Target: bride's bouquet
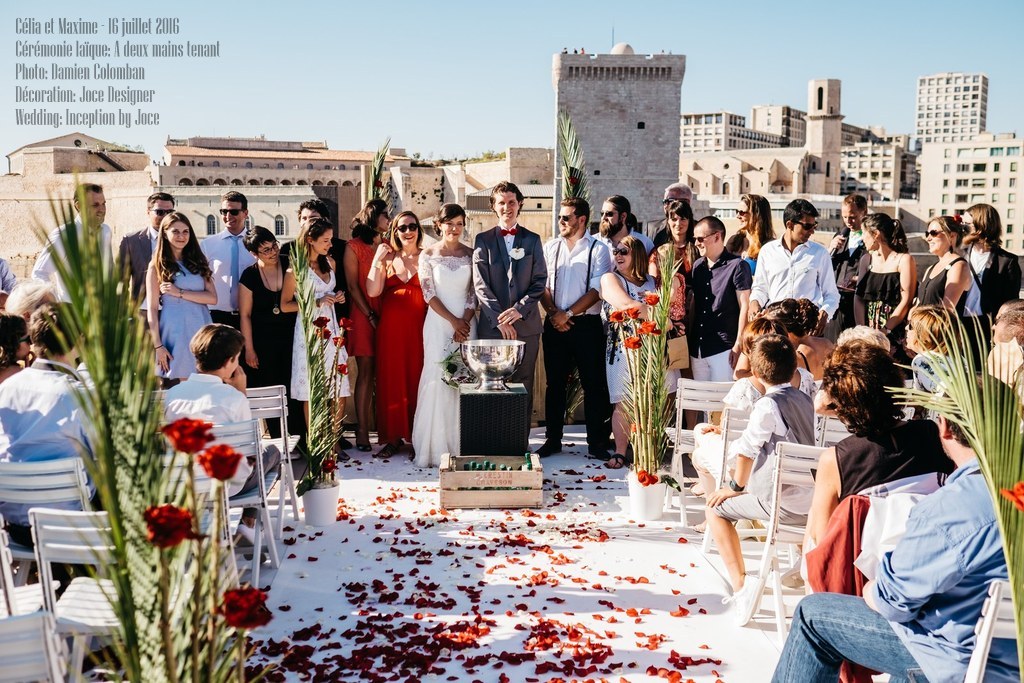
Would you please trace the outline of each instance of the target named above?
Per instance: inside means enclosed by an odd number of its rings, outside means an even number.
[[[476,376],[472,373],[463,360],[461,353],[461,344],[455,344],[453,350],[440,361],[442,372],[442,380],[449,386],[457,390],[461,384],[471,383],[477,381]]]

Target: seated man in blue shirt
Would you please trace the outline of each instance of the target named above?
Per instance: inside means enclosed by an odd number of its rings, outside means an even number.
[[[32,348],[37,357],[32,366],[10,377],[0,385],[0,462],[36,462],[75,457],[92,454],[84,425],[82,412],[74,395],[81,385],[79,376],[73,366],[73,349],[66,348],[61,340],[65,337],[58,330],[59,320],[56,308],[48,305],[32,313],[28,328]],[[0,512],[6,521],[12,541],[23,545],[32,545],[28,511],[33,505],[0,501]],[[81,505],[50,503],[46,507],[61,509],[81,509]]]
[[[813,594],[800,601],[773,682],[837,681],[843,660],[891,674],[891,681],[925,680],[935,683],[963,682],[975,643],[974,629],[992,581],[1008,579],[1001,536],[990,495],[973,451],[957,426],[940,417],[939,430],[944,450],[957,467],[942,488],[919,502],[909,516],[905,535],[879,565],[877,580],[865,585],[864,598],[827,593]],[[994,640],[992,645],[985,680],[1019,683],[1019,664],[1014,640]]]

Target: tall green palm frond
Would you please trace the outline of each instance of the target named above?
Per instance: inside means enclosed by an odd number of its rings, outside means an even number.
[[[384,181],[384,167],[387,156],[390,150],[390,136],[380,145],[371,163],[368,193],[368,199],[382,199],[387,202],[389,215],[393,212],[391,187],[390,186],[390,181]]]
[[[1001,492],[1024,480],[1024,437],[1022,433],[1024,374],[1018,371],[1012,384],[1007,384],[978,365],[972,352],[972,339],[981,338],[976,330],[971,334],[956,317],[952,317],[941,339],[935,340],[948,349],[947,362],[933,363],[932,369],[941,391],[934,394],[918,390],[902,388],[892,392],[908,403],[921,406],[942,416],[960,427],[978,457],[978,462],[992,496],[1003,542],[1003,547],[1012,589],[1017,631],[1017,644],[1020,661],[1024,662],[1024,514]]]
[[[560,111],[557,122],[557,133],[561,166],[561,193],[563,198],[581,198],[590,203],[590,189],[583,152],[576,131],[569,114],[564,111]]]

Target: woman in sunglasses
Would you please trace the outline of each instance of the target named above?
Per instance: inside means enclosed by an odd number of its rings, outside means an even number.
[[[604,302],[604,314],[607,319],[611,311],[638,308],[642,317],[647,317],[647,306],[644,302],[645,294],[659,290],[654,278],[649,274],[647,252],[644,244],[634,236],[628,234],[612,251],[615,270],[601,276],[601,297]],[[610,400],[613,405],[612,430],[616,450],[605,466],[617,470],[626,464],[627,459],[625,455],[629,439],[629,422],[623,404],[628,388],[630,377],[621,336],[614,332],[608,335],[608,342],[606,374]],[[675,388],[678,377],[678,370],[671,370],[666,372],[666,385]]]
[[[160,234],[154,255],[147,272],[146,285],[147,315],[155,352],[157,374],[170,386],[196,372],[195,359],[190,349],[190,343],[194,334],[212,321],[208,305],[216,304],[217,297],[211,268],[188,219],[183,213],[174,212],[164,217],[160,225]]]
[[[776,238],[772,223],[770,204],[767,199],[760,195],[752,194],[745,194],[741,196],[737,216],[739,223],[739,233],[744,235],[745,247],[741,255],[750,266],[752,274],[756,271],[757,258],[762,246]]]
[[[376,391],[378,443],[383,445],[376,455],[385,458],[395,455],[405,442],[411,441],[418,389],[424,359],[423,330],[427,309],[420,283],[418,270],[423,234],[417,215],[410,211],[403,211],[392,220],[389,238],[378,246],[366,280],[367,295],[380,298],[380,317],[376,330],[377,383]]]
[[[289,388],[292,369],[292,348],[296,315],[282,310],[282,299],[285,276],[288,266],[288,258],[282,253],[275,235],[266,227],[256,226],[243,238],[243,245],[258,260],[240,274],[238,296],[241,332],[244,338],[244,360],[250,388],[280,385]],[[276,420],[267,420],[271,437],[278,438],[279,425]]]
[[[950,216],[938,216],[929,221],[926,232],[926,240],[929,252],[938,258],[937,262],[926,271],[920,284],[918,304],[940,306],[963,316],[967,295],[972,283],[972,275],[969,263],[957,252],[963,233],[963,227]]]

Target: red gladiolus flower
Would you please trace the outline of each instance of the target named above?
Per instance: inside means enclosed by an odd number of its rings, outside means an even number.
[[[640,334],[661,335],[661,330],[657,326],[655,322],[651,321],[646,321],[641,324],[639,331]]]
[[[251,629],[264,626],[273,618],[266,605],[266,593],[256,588],[250,587],[227,590],[223,596],[223,602],[217,612],[222,615],[229,626],[242,629]]]
[[[625,311],[619,310],[615,310],[610,313],[609,318],[610,322],[615,323],[623,323],[626,319],[626,315]]]
[[[344,330],[351,330],[353,326],[352,320],[346,317],[344,317],[339,320],[339,327]]]
[[[312,324],[316,327],[322,329],[326,328],[330,321],[329,317],[321,316],[313,320]]]
[[[574,176],[570,176],[568,180],[569,184],[572,185],[576,185],[580,182],[578,178]]]
[[[321,338],[326,341],[331,339],[332,335],[331,330],[324,328],[320,330]]]
[[[332,340],[336,348],[343,348],[345,341],[345,337],[338,335],[340,336],[334,336]]]
[[[334,473],[337,469],[337,464],[336,460],[332,458],[327,458],[323,463],[321,467],[323,472],[326,474]]]
[[[236,473],[242,455],[227,445],[219,444],[210,447],[197,457],[197,461],[204,470],[210,477],[222,481],[230,480]]]
[[[338,372],[342,375],[346,375],[348,374],[348,370],[346,362],[341,364],[338,364],[337,367]]]
[[[1019,511],[1024,512],[1024,482],[1017,482],[1012,489],[1001,489],[1000,493],[1006,498],[1012,502]]]
[[[646,294],[644,299],[646,304],[652,306],[657,305],[660,301],[660,296],[656,293],[651,292]]]
[[[198,452],[205,447],[207,443],[213,440],[212,429],[212,424],[206,421],[182,418],[163,427],[162,431],[175,450],[190,454]]]
[[[383,188],[384,186],[383,182],[379,180],[377,180],[376,182],[375,180],[374,186],[378,188]]]
[[[640,318],[640,312],[639,308],[635,308],[626,309],[626,313],[629,318],[635,320]]]
[[[147,525],[147,538],[154,545],[160,548],[170,548],[178,545],[181,541],[199,537],[193,532],[192,517],[190,510],[172,505],[149,506],[144,513],[144,519]]]
[[[642,344],[641,338],[638,336],[632,336],[626,338],[623,342],[624,347],[628,349],[635,350],[639,349]]]

